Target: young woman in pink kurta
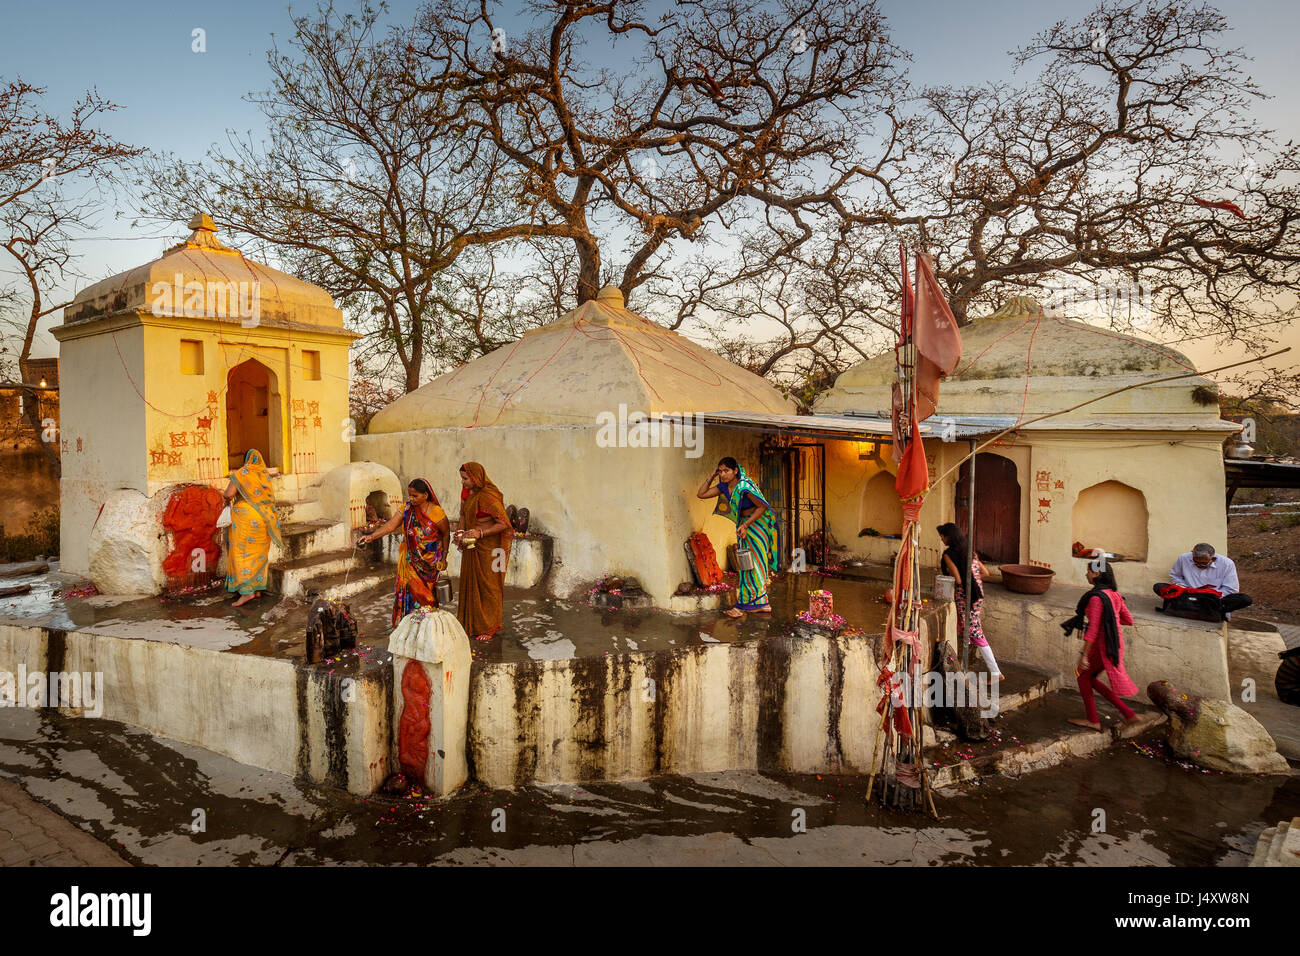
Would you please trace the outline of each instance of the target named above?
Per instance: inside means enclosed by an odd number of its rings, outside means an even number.
[[[1089,569],[1087,577],[1093,588],[1085,597],[1084,611],[1089,624],[1083,633],[1084,647],[1076,668],[1076,675],[1087,718],[1069,718],[1071,723],[1097,730],[1101,729],[1093,691],[1102,695],[1119,710],[1127,725],[1139,721],[1138,715],[1120,699],[1136,695],[1138,688],[1124,670],[1124,649],[1123,626],[1133,624],[1134,620],[1117,588],[1112,569],[1108,565],[1100,572]],[[1108,640],[1107,617],[1114,622],[1114,636]],[[1098,679],[1103,671],[1106,675],[1109,686]]]

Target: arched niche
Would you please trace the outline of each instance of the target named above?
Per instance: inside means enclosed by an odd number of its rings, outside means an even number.
[[[1116,480],[1107,480],[1086,488],[1079,493],[1072,511],[1072,539],[1090,548],[1098,547],[1129,560],[1146,560],[1148,546],[1148,511],[1144,494],[1139,490]]]
[[[870,479],[864,488],[860,513],[860,526],[859,531],[872,528],[882,535],[900,534],[903,524],[903,512],[895,486],[895,476],[883,470]]]

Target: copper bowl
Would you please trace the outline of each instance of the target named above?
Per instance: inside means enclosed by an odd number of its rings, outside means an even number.
[[[1014,564],[1000,566],[1002,582],[1010,591],[1027,594],[1044,594],[1051,585],[1055,573],[1052,569],[1031,565]]]

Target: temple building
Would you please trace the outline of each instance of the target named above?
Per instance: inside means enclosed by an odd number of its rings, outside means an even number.
[[[1019,297],[962,329],[963,355],[956,372],[942,383],[937,412],[926,423],[925,447],[933,484],[969,451],[970,443],[1022,422],[1026,423],[979,454],[975,460],[976,548],[991,564],[1039,562],[1053,567],[1058,582],[1084,586],[1087,560],[1072,556],[1075,542],[1117,554],[1116,575],[1123,588],[1139,588],[1165,577],[1176,556],[1203,540],[1226,552],[1223,439],[1241,426],[1220,419],[1215,383],[1199,375],[1161,383],[1156,380],[1196,371],[1186,356],[1166,346],[1043,312],[1035,300]],[[901,524],[888,448],[839,442],[827,480],[828,524],[852,552],[886,561],[897,543],[862,531],[896,533]],[[815,405],[817,416],[887,419],[895,370],[892,351],[846,370]],[[970,485],[969,465],[963,465],[932,488],[923,510],[924,544],[939,548],[934,526],[952,520],[965,529]],[[1105,393],[1138,383],[1153,383],[1092,402]],[[1030,419],[1078,405],[1083,407],[1037,422]]]
[[[191,235],[159,258],[87,287],[65,310],[63,323],[52,331],[60,344],[62,441],[61,532],[63,570],[88,575],[105,591],[133,586],[147,592],[162,586],[159,549],[147,543],[160,538],[159,512],[172,488],[200,483],[220,490],[251,448],[261,451],[274,474],[277,499],[285,501],[286,534],[296,536],[295,555],[346,547],[348,523],[335,502],[317,502],[325,474],[350,462],[352,433],[348,406],[349,346],[358,335],[343,327],[342,314],[324,290],[247,258],[217,240],[213,220],[202,213],[190,221]]]
[[[714,502],[697,500],[695,492],[723,456],[733,456],[752,469],[758,461],[758,438],[696,424],[695,414],[738,407],[769,413],[791,413],[794,404],[763,378],[628,310],[619,289],[607,286],[599,295],[552,323],[524,334],[519,340],[437,378],[391,404],[375,416],[367,435],[357,437],[357,454],[387,466],[407,481],[416,476],[427,478],[452,516],[458,513],[460,463],[478,460],[509,502],[531,510],[531,528],[554,538],[552,585],[559,593],[608,573],[636,577],[647,594],[663,605],[690,574],[683,548],[691,532],[705,530],[719,552],[734,539],[734,526],[711,514]]]

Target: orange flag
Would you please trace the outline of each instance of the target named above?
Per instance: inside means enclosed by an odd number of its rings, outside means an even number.
[[[912,499],[924,494],[928,489],[928,468],[917,419],[913,417],[911,421],[911,439],[903,455],[896,478],[896,491],[901,501]]]
[[[936,366],[938,376],[946,376],[952,373],[960,360],[962,349],[957,323],[944,297],[927,259],[918,253],[916,259],[916,292],[914,310],[914,339],[918,352]],[[918,367],[918,382],[922,378]]]

